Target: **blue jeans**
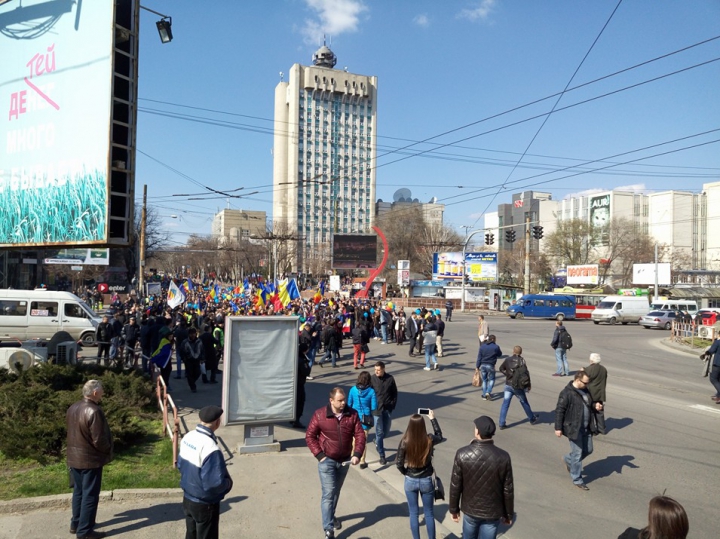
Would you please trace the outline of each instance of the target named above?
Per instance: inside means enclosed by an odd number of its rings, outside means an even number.
[[[435,344],[426,344],[424,349],[425,353],[426,367],[431,369],[431,359],[433,365],[437,365],[437,359],[435,351]]]
[[[375,424],[376,434],[375,443],[377,451],[380,457],[385,457],[384,438],[389,435],[391,427],[392,419],[389,411],[382,411],[380,415],[375,417]]]
[[[318,463],[318,468],[322,492],[321,505],[322,523],[324,531],[334,531],[333,523],[338,500],[341,489],[349,469],[349,466],[342,466],[341,462],[326,457],[323,461]]]
[[[387,324],[381,324],[380,328],[381,332],[382,340],[386,345],[387,343]]]
[[[504,391],[504,399],[501,408],[500,416],[499,420],[500,426],[506,425],[506,418],[512,396],[516,396],[520,402],[529,420],[533,420],[534,416],[524,390],[512,388],[511,386],[505,384]]]
[[[309,364],[309,369],[310,367],[311,369],[314,364],[318,348],[318,344],[317,343],[313,343],[307,353],[307,356]]]
[[[74,483],[72,502],[72,514],[70,526],[76,529],[78,537],[86,536],[92,532],[96,523],[96,517],[101,487],[102,475],[102,467],[98,468],[82,469],[70,468]]]
[[[176,350],[175,355],[176,353],[176,358],[177,372],[176,377],[181,379],[182,375],[182,360],[180,356]]]
[[[565,349],[559,347],[555,349],[555,353],[557,365],[557,369],[556,373],[560,374],[569,375],[569,367],[567,359],[567,354]]]
[[[326,351],[321,361],[321,363],[323,363],[332,358],[332,366],[334,367],[336,364],[336,362],[339,358],[339,352],[337,348],[333,349],[330,348],[326,348]]]
[[[109,355],[110,359],[113,360],[117,357],[119,346],[120,341],[120,337],[112,337],[110,342],[110,346]]]
[[[482,395],[490,394],[493,390],[495,378],[495,370],[494,366],[487,364],[481,364],[480,369],[481,369],[482,387]]]
[[[570,446],[570,452],[562,458],[570,468],[570,475],[574,484],[583,484],[582,473],[583,466],[581,461],[593,452],[592,436],[588,431],[581,427],[578,437],[574,440],[569,440]]]
[[[432,477],[418,478],[405,477],[404,486],[409,508],[410,526],[413,539],[420,539],[418,493],[421,496],[428,539],[435,539],[436,535],[435,531],[434,508],[434,489],[432,481]]]
[[[491,520],[477,519],[466,514],[463,514],[463,524],[462,539],[495,539],[497,536],[497,531],[500,521],[498,520]]]

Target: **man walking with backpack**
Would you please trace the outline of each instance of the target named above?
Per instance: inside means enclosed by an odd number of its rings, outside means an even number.
[[[501,408],[499,423],[500,430],[507,428],[506,421],[507,414],[512,397],[516,396],[520,402],[527,417],[531,424],[536,424],[538,420],[538,416],[534,414],[527,399],[526,393],[531,390],[531,382],[529,373],[524,359],[521,355],[523,349],[519,346],[513,347],[513,355],[505,359],[499,370],[505,375],[506,381],[504,392],[504,399]]]
[[[567,376],[569,373],[569,367],[567,359],[567,352],[573,345],[571,336],[563,325],[563,321],[557,321],[555,330],[551,344],[551,348],[555,349],[555,353],[557,364],[557,371],[552,376]]]

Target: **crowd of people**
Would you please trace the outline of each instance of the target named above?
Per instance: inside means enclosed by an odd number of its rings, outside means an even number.
[[[439,310],[422,308],[405,310],[389,301],[366,299],[295,299],[279,312],[271,305],[248,309],[226,301],[169,308],[162,297],[138,299],[132,295],[125,302],[114,302],[97,331],[98,361],[122,358],[123,350],[139,350],[139,354],[126,354],[127,365],[147,370],[156,363],[169,389],[173,369],[172,350],[176,350],[176,380],[185,377],[192,392],[197,391],[197,380],[217,384],[218,364],[223,355],[225,317],[239,313],[256,316],[281,314],[297,316],[300,321],[297,409],[293,427],[305,429],[306,444],[319,463],[322,526],[326,539],[332,539],[343,524],[334,512],[350,465],[367,468],[367,444],[372,438],[381,466],[388,463],[385,440],[389,434],[398,398],[397,384],[383,361],[374,362],[372,374],[365,370],[370,341],[377,340],[379,345],[407,344],[409,358],[424,353],[426,371],[438,370],[446,326]],[[449,486],[448,506],[451,518],[458,522],[462,513],[464,539],[495,538],[501,523],[510,524],[514,517],[514,487],[510,454],[494,444],[495,428],[506,429],[509,406],[514,396],[519,400],[530,424],[539,421],[527,398],[533,386],[521,346],[513,346],[511,355],[505,356],[483,315],[478,318],[478,351],[476,363],[482,400],[492,400],[497,369],[505,378],[498,424],[487,414],[474,419],[474,441],[456,451]],[[223,411],[213,406],[201,409],[199,427],[183,438],[179,461],[188,533],[211,537],[219,534],[219,502],[233,486],[219,453],[215,436]],[[554,425],[555,435],[568,438],[569,452],[562,457],[572,484],[584,491],[590,490],[583,480],[583,460],[593,452],[593,436],[605,433],[605,407],[607,375],[599,354],[593,353],[586,367],[577,370],[558,396]],[[420,538],[420,503],[428,538],[435,538],[434,502],[446,495],[433,466],[434,447],[444,439],[434,410],[412,415],[395,454],[395,465],[404,478],[412,538]],[[68,462],[75,485],[71,530],[81,537],[102,537],[92,529],[103,465],[112,458],[111,436],[104,430],[89,473],[70,453],[73,446],[96,443],[90,439],[79,440],[75,430],[72,447],[70,424],[81,413],[76,406],[68,412]],[[302,422],[305,380],[312,380],[313,365],[337,367],[345,340],[352,348],[352,368],[359,370],[356,383],[348,391],[334,386],[326,405],[314,411],[306,429]],[[686,538],[688,519],[679,503],[663,496],[651,500],[648,526],[640,530],[629,528],[621,538]],[[570,376],[567,353],[572,347],[572,339],[561,321],[557,323],[550,344],[556,353],[557,369],[553,376]],[[101,418],[100,399],[103,391],[99,383],[85,388],[82,413]],[[197,478],[209,472],[214,486],[208,490]]]

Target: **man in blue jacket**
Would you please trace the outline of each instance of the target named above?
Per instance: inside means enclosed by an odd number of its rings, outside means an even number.
[[[227,470],[223,456],[214,433],[220,426],[223,409],[217,406],[206,406],[199,411],[200,423],[194,430],[183,437],[177,464],[181,474],[180,486],[184,492],[183,508],[186,519],[186,537],[213,539],[219,539],[219,503],[232,488],[233,482]]]
[[[495,335],[489,335],[486,341],[482,342],[479,349],[475,367],[481,371],[482,385],[482,398],[486,400],[490,400],[495,378],[495,369],[497,361],[502,355],[502,351],[496,343],[496,339]]]

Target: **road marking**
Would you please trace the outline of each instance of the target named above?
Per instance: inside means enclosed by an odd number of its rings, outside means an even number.
[[[712,412],[713,413],[720,414],[720,408],[716,408],[708,406],[702,405],[691,405],[688,407],[695,409]]]

